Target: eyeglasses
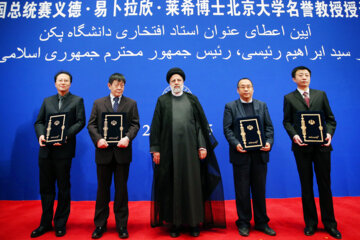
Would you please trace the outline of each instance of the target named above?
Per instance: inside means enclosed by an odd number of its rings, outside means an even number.
[[[244,89],[251,89],[253,87],[249,85],[250,86],[241,86],[237,88]]]

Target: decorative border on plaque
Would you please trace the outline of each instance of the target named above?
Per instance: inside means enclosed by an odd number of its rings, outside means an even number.
[[[322,125],[323,124],[322,121],[321,114],[319,113],[302,113],[300,114],[301,120],[301,131],[304,143],[305,142],[324,142],[324,136],[323,132],[324,128]],[[314,116],[318,118],[319,123],[320,139],[308,139],[307,132],[306,133],[307,128],[306,126],[306,122],[304,118],[304,117],[309,116],[315,117]],[[314,123],[316,122],[312,119],[308,120],[307,124],[312,125],[316,124]]]
[[[66,114],[64,113],[65,114],[61,114],[53,115],[49,116],[48,123],[47,121],[46,135],[45,137],[46,143],[59,142],[63,142],[64,138],[64,133],[66,121]],[[62,118],[62,121],[61,132],[59,137],[52,140],[50,138],[49,140],[52,128],[52,122],[55,126],[56,126],[60,124],[60,121],[58,120],[54,120],[54,124],[52,119],[56,119],[58,118]]]
[[[104,114],[103,117],[103,125],[104,123],[103,130],[103,138],[109,143],[116,143],[118,142],[123,138],[124,134],[125,127],[124,126],[124,120],[125,114],[116,114],[112,113],[110,114]],[[108,136],[109,124],[113,126],[115,126],[119,123],[115,120],[114,119],[109,122],[108,118],[112,118],[114,117],[119,117],[120,125],[119,129],[120,135],[118,140],[112,140],[108,139]]]
[[[261,147],[263,146],[262,138],[260,129],[259,125],[258,120],[257,118],[255,118],[251,119],[239,120],[240,128],[240,133],[244,147],[244,148],[248,148]],[[245,122],[255,122],[256,124],[257,133],[259,138],[259,144],[251,145],[249,145],[247,144],[251,144],[251,142],[247,142],[246,133],[243,124]],[[252,129],[253,131],[254,126],[250,125],[247,125],[247,130],[251,131]]]

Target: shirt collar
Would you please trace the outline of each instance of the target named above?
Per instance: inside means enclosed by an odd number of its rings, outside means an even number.
[[[67,98],[70,94],[70,92],[69,92],[67,93],[63,96],[59,95],[61,94],[56,94],[58,95],[58,99],[60,99],[61,96],[63,99]]]
[[[240,98],[240,101],[243,103],[252,103],[253,101],[252,97],[250,100],[250,101],[247,102],[243,100]]]
[[[298,88],[297,89],[301,95],[301,96],[305,97],[303,96],[304,92],[307,92],[308,94],[309,99],[310,97],[310,92],[308,87],[305,91]]]
[[[179,92],[181,93],[176,94],[171,90],[172,95],[176,97],[179,97],[183,95],[184,91]]]
[[[111,102],[113,103],[114,101],[115,96],[110,93]],[[122,97],[122,94],[119,98],[119,103]]]

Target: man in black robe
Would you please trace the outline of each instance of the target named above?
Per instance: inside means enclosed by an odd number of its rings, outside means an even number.
[[[181,226],[189,226],[191,235],[195,237],[200,235],[199,225],[214,227],[225,227],[225,217],[223,197],[223,190],[220,172],[213,150],[217,143],[212,133],[202,108],[197,98],[193,95],[183,91],[185,76],[184,72],[179,68],[171,68],[167,74],[167,80],[170,85],[171,91],[159,97],[157,103],[152,122],[150,137],[150,150],[153,155],[154,167],[154,176],[152,196],[151,225],[158,226],[166,222],[171,224],[170,236],[177,237],[181,234],[179,230]]]

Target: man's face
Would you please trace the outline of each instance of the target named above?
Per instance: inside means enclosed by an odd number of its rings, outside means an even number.
[[[112,84],[108,83],[108,86],[110,90],[112,95],[116,97],[118,97],[122,96],[124,90],[125,84],[123,81],[114,80]]]
[[[242,79],[238,84],[238,86],[237,91],[241,99],[247,102],[252,99],[253,94],[254,90],[251,81],[247,79]]]
[[[169,81],[169,84],[171,88],[174,93],[180,93],[183,89],[184,81],[181,75],[177,74],[173,74],[175,75],[172,75]]]
[[[64,95],[69,92],[70,86],[71,86],[70,77],[69,75],[63,73],[58,75],[55,82],[55,86],[58,91],[59,94]]]
[[[300,70],[296,71],[295,75],[295,79],[294,77],[293,80],[297,85],[299,89],[301,89],[305,90],[309,87],[310,83],[310,75],[309,71],[305,69],[306,70]]]

